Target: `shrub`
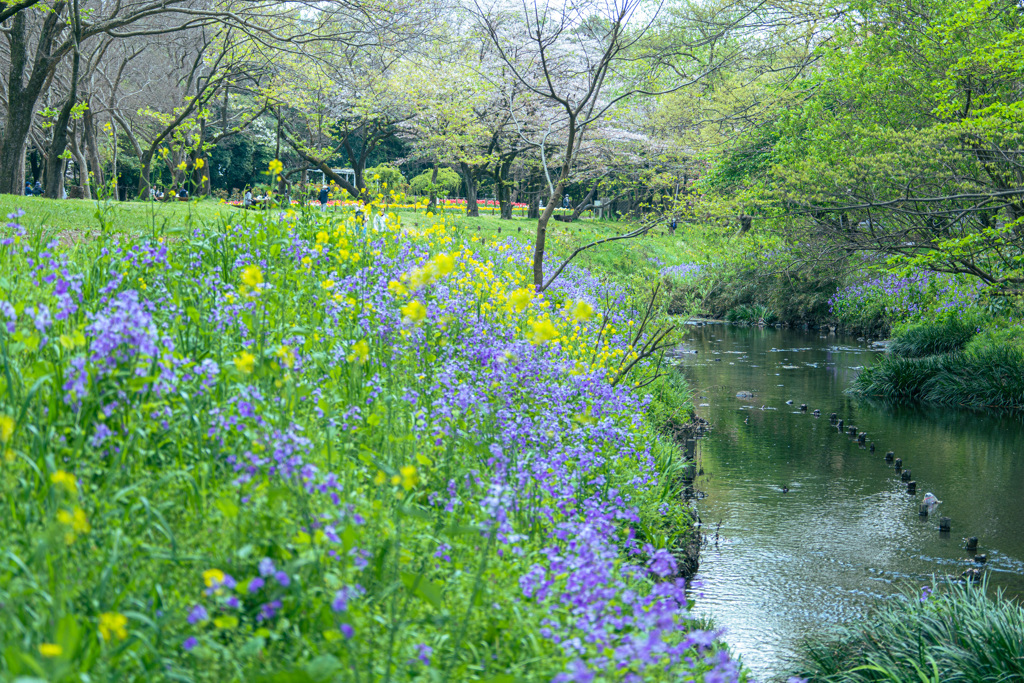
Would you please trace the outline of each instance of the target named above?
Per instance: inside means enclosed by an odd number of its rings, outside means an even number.
[[[433,173],[433,169],[430,169],[414,177],[411,181],[410,186],[413,193],[420,195],[426,195],[430,193],[432,186],[438,196],[447,196],[461,185],[461,178],[456,172],[448,168],[439,168],[436,179],[432,184],[431,180]]]

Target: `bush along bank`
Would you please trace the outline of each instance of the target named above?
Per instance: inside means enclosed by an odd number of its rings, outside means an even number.
[[[949,682],[968,681],[983,683],[1024,680],[1024,608],[999,596],[988,597],[986,584],[947,584],[934,592],[928,587],[884,603],[873,616],[854,626],[843,629],[834,637],[804,644],[800,654],[799,675],[811,681],[826,683],[865,683],[876,681],[895,683]]]
[[[457,243],[443,224],[410,230],[391,215],[385,226],[365,227],[347,209],[334,216],[289,211],[247,215],[241,224],[204,225],[174,239],[120,239],[68,253],[30,237],[13,216],[0,241],[0,501],[9,513],[0,517],[0,679],[94,680],[460,681],[739,680],[744,678],[720,642],[690,619],[676,556],[690,539],[692,521],[679,491],[680,452],[649,423],[643,363],[624,381],[614,382],[630,359],[631,321],[608,288],[577,269],[541,297],[529,288],[529,251],[521,242]]]
[[[893,400],[913,400],[939,404],[983,408],[1024,409],[1024,328],[988,321],[988,328],[978,327],[975,322],[951,319],[944,322],[910,326],[893,338],[888,347],[886,355],[862,371],[853,384],[852,392]]]

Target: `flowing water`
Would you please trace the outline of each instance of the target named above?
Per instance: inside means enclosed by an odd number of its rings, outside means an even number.
[[[704,475],[698,478],[698,488],[706,494],[697,505],[710,543],[702,552],[698,586],[693,589],[697,613],[711,616],[761,682],[783,672],[799,640],[863,618],[877,600],[932,583],[933,577],[955,575],[975,565],[963,539],[976,535],[991,584],[1018,598],[1024,597],[1024,421],[1020,415],[990,414],[957,409],[896,406],[863,400],[844,393],[860,369],[878,357],[864,342],[814,331],[712,325],[688,328],[682,350],[676,359],[694,391],[698,415],[710,421],[714,429],[696,445]],[[913,496],[884,456],[891,449],[912,472],[918,492]],[[867,448],[829,424],[832,412],[867,435]],[[919,506],[926,491],[943,501],[929,517],[919,517]],[[939,516],[951,517],[951,533],[938,531]]]

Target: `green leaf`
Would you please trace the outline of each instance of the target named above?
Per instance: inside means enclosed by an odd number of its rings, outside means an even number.
[[[419,575],[407,572],[403,572],[401,578],[407,589],[414,591],[412,593],[438,610],[442,608],[442,598],[441,585],[426,579]]]

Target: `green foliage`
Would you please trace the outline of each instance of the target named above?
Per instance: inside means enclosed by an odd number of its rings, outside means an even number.
[[[886,349],[891,354],[907,358],[912,358],[957,352],[963,350],[979,330],[973,321],[965,321],[959,318],[951,318],[942,323],[934,324],[919,324],[908,327],[893,338]]]
[[[408,186],[408,182],[400,170],[396,167],[387,163],[382,163],[380,165],[368,168],[364,172],[364,177],[374,193],[381,192],[387,194],[394,194],[400,191],[404,191]]]
[[[909,591],[900,598],[886,602],[869,618],[853,626],[840,629],[837,634],[805,643],[801,650],[799,663],[793,674],[816,683],[865,683],[876,681],[895,683],[1000,683],[1024,678],[1024,609],[1014,602],[1002,598],[1000,590],[993,598],[987,595],[988,585],[952,584],[942,586],[928,597]]]
[[[274,157],[274,150],[272,146],[259,142],[255,135],[247,132],[233,135],[214,146],[208,152],[210,163],[210,177],[212,187],[227,190],[239,190],[267,181],[264,172],[268,164]]]
[[[893,354],[887,355],[860,373],[853,386],[853,391],[885,399],[921,401],[936,404],[984,408],[1024,409],[1024,350],[1019,346],[1006,346],[995,344],[977,344],[967,351],[919,357],[906,357]],[[922,336],[922,346],[930,341]]]
[[[725,319],[729,322],[747,325],[757,325],[774,324],[778,319],[777,315],[762,304],[755,304],[751,305],[742,305],[728,310],[725,315]]]
[[[461,178],[456,172],[448,167],[437,168],[437,179],[432,182],[433,169],[425,171],[410,180],[410,188],[413,193],[419,195],[427,195],[433,192],[442,197],[450,194],[461,185]]]

